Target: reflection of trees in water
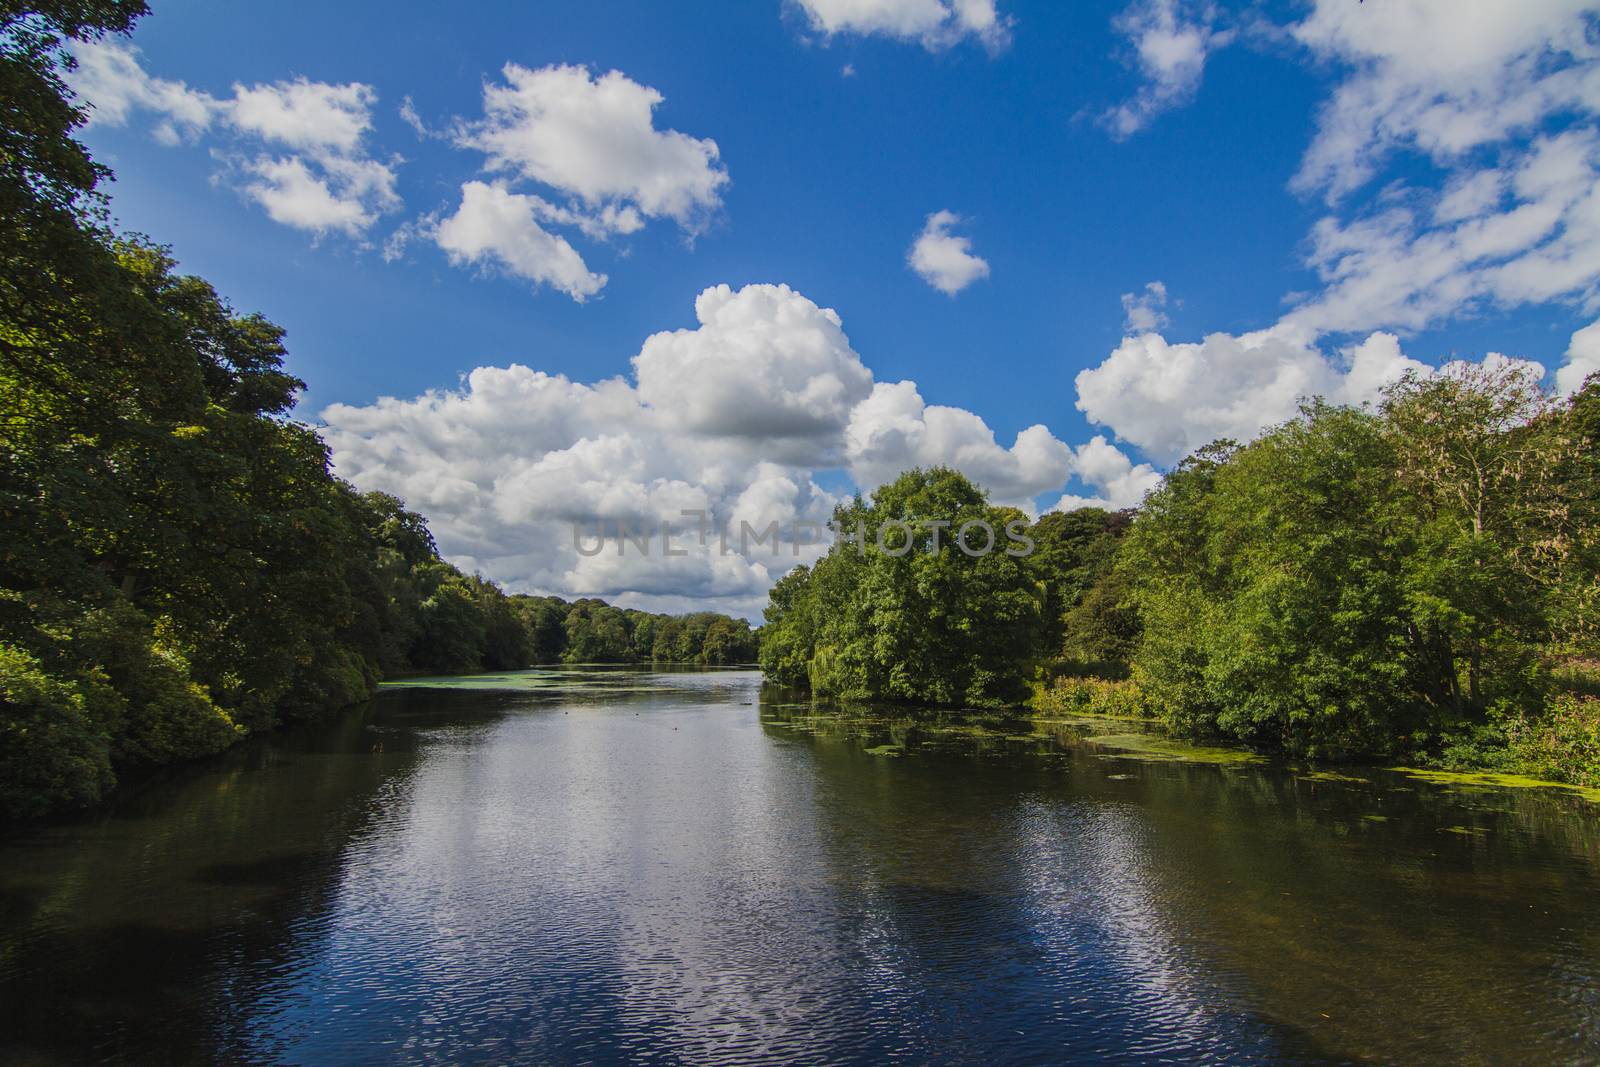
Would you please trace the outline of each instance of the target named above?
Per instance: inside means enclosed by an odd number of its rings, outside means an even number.
[[[262,990],[280,981],[337,891],[343,854],[391,804],[416,763],[412,734],[405,729],[372,730],[366,708],[319,727],[249,743],[203,769],[180,771],[131,791],[106,815],[34,829],[3,844],[7,903],[0,935],[0,1056],[74,1062],[107,1056],[170,1063],[250,1058],[244,1034]]]
[[[808,738],[820,773],[838,796],[838,817],[862,828],[840,836],[847,858],[897,890],[880,894],[884,901],[905,900],[903,887],[945,877],[953,884],[991,885],[988,927],[1025,933],[1015,897],[1022,871],[1052,897],[1065,909],[1101,909],[1120,938],[1102,938],[1102,958],[1071,961],[1091,973],[1120,959],[1170,962],[1141,972],[1181,993],[1196,963],[1229,980],[1285,1047],[1316,1059],[1319,1045],[1346,1056],[1405,1062],[1560,1061],[1600,1054],[1592,996],[1600,930],[1590,914],[1600,886],[1600,820],[1578,798],[1529,790],[1453,792],[1382,770],[1343,770],[1358,781],[1319,780],[1287,767],[1108,758],[1068,728],[1021,742],[1017,724],[991,719],[967,723],[965,736],[948,717],[790,707],[762,710],[770,734]],[[891,908],[907,944],[941,939],[924,909]],[[1116,891],[1109,896],[1072,865],[1094,867]],[[1018,813],[1034,803],[1051,829]],[[1198,1004],[1213,994],[1201,983],[1186,997]],[[1079,924],[1071,937],[1092,942],[1096,930]],[[886,745],[906,746],[899,758],[881,755]],[[1114,811],[1132,820],[1115,828]]]
[[[1137,808],[1078,795],[1067,783],[1074,767],[1049,738],[1026,739],[1027,724],[1000,715],[974,719],[948,713],[909,716],[859,709],[840,715],[816,714],[810,707],[769,708],[763,719],[773,737],[803,737],[819,781],[817,814],[836,874],[840,929],[864,962],[851,998],[868,1002],[910,1054],[953,1059],[1087,1059],[1161,1053],[1182,1058],[1261,1056],[1282,1044],[1281,1035],[1215,1003],[1205,967],[1185,957],[1160,906],[1159,870],[1145,861]],[[905,746],[905,757],[883,754],[894,745]]]
[[[1560,1062],[1595,1054],[1594,1013],[1573,1010],[1585,986],[1573,981],[1572,963],[1600,959],[1600,934],[1589,916],[1600,884],[1592,858],[1596,825],[1592,815],[1566,810],[1567,799],[1511,790],[1464,797],[1378,770],[1364,783],[1308,781],[1282,769],[1214,768],[1149,767],[1142,781],[1153,831],[1152,851],[1189,871],[1194,884],[1213,891],[1192,894],[1185,924],[1217,947],[1218,964],[1247,974],[1266,1013],[1300,1027],[1337,1034],[1339,1047],[1390,1062]]]

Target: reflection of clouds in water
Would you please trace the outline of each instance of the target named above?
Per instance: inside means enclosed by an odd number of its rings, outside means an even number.
[[[802,1060],[817,1055],[818,1011],[838,994],[837,959],[818,949],[817,914],[826,906],[828,865],[817,842],[807,776],[797,754],[770,745],[737,699],[705,709],[706,690],[750,690],[748,676],[695,676],[687,694],[600,707],[582,704],[517,711],[486,731],[440,735],[381,831],[353,850],[336,909],[319,932],[318,962],[285,979],[284,1000],[299,1007],[258,1025],[261,1045],[321,1059],[339,1055],[317,1032],[363,1033],[408,1049],[545,1056],[644,1054],[737,1061],[752,1054]]]
[[[708,778],[693,770],[672,773],[673,750],[658,753],[667,773],[649,775],[634,796],[628,849],[636,859],[618,913],[621,947],[616,964],[625,995],[623,1026],[656,1053],[703,1060],[709,1053],[734,1062],[756,1055],[802,1060],[815,1056],[815,1010],[829,997],[829,971],[806,927],[826,869],[808,812],[813,801],[801,777],[787,774],[781,765],[792,757],[768,745],[755,723],[730,707],[727,719],[691,734],[696,758],[730,772]]]
[[[481,1054],[527,1055],[570,1046],[609,1030],[618,1002],[609,956],[615,951],[614,907],[599,880],[583,878],[576,856],[613,856],[611,797],[601,791],[572,788],[604,764],[605,751],[582,731],[540,731],[544,764],[569,768],[565,781],[528,774],[529,719],[515,713],[496,725],[436,734],[405,789],[371,835],[350,850],[336,908],[328,918],[319,963],[297,977],[291,1003],[302,1004],[303,1021],[269,1020],[269,1036],[310,1061],[335,1059],[389,1044],[415,1055],[469,1044]]]
[[[1083,998],[1061,1006],[1074,1013],[1086,1011],[1124,1017],[1119,1024],[1126,1044],[1108,1050],[1125,1056],[1212,1055],[1234,1063],[1248,1057],[1236,1015],[1223,992],[1204,978],[1209,972],[1181,942],[1175,910],[1183,892],[1161,881],[1144,811],[1130,806],[1076,803],[1065,805],[1033,799],[1024,802],[1013,824],[1017,836],[1016,859],[1028,902],[1025,906],[1050,970]],[[1098,974],[1106,986],[1082,989],[1084,976]]]

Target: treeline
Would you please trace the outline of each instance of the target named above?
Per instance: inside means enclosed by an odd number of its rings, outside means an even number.
[[[510,602],[529,630],[532,661],[603,664],[632,663],[669,663],[711,665],[754,664],[757,657],[757,636],[746,620],[706,611],[675,616],[614,607],[602,600],[586,598],[568,602],[558,597],[513,596]]]
[[[361,498],[377,522],[374,531],[386,603],[378,669],[384,677],[516,669],[545,663],[594,664],[667,663],[721,665],[756,662],[756,637],[747,621],[707,612],[676,616],[615,607],[600,599],[584,598],[570,602],[554,596],[506,595],[498,585],[480,576],[465,574],[439,558],[424,520],[387,495],[374,493]]]
[[[287,417],[303,384],[283,370],[283,331],[259,316],[238,314],[203,280],[179,275],[162,248],[113,233],[97,186],[108,176],[71,135],[85,119],[61,81],[66,43],[127,30],[144,5],[111,0],[0,6],[0,513],[0,816],[25,816],[96,802],[128,771],[217,752],[248,734],[363,700],[383,675],[519,667],[554,658],[620,660],[658,654],[717,663],[753,654],[747,625],[705,615],[679,620],[621,612],[595,600],[566,605],[515,597],[440,560],[424,521],[390,496],[358,493],[330,473],[327,448],[315,432]]]
[[[798,569],[777,584],[767,611],[760,660],[771,678],[828,696],[983,706],[1016,702],[1022,681],[1032,680],[1035,704],[1045,710],[1149,715],[1185,735],[1224,737],[1295,756],[1424,760],[1453,767],[1493,767],[1600,785],[1600,377],[1568,401],[1554,398],[1516,364],[1491,363],[1398,382],[1374,410],[1309,402],[1298,417],[1245,445],[1218,441],[1181,462],[1135,513],[1083,511],[1045,516],[1029,529],[1037,550],[1023,561],[968,557],[948,546],[891,558],[874,546],[838,545],[812,569]],[[835,517],[842,527],[1002,513],[954,471],[913,471]]]

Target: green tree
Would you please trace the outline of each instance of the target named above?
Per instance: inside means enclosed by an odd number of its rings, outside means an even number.
[[[785,579],[768,611],[761,658],[779,680],[798,680],[798,662],[805,659],[808,685],[821,695],[947,705],[997,706],[1020,702],[1037,644],[1044,594],[1023,559],[1006,551],[1008,523],[1019,532],[1026,524],[1018,511],[990,506],[981,490],[956,471],[939,468],[911,471],[877,491],[870,505],[859,499],[840,508],[833,519],[839,531],[864,533],[859,545],[841,540],[810,570]],[[957,533],[968,523],[969,551],[957,545]],[[991,547],[980,523],[994,533]]]

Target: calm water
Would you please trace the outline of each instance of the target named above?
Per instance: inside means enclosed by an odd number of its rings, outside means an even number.
[[[1324,780],[1275,766],[1145,759],[1083,739],[1084,726],[825,720],[761,690],[753,673],[543,672],[524,689],[398,690],[332,725],[255,744],[218,763],[131,791],[111,813],[0,839],[0,1057],[9,1062],[563,1063],[952,1063],[1251,1062],[1508,1063],[1600,1062],[1600,808],[1573,797],[1523,791],[1452,792],[1387,772],[1343,772],[1362,781]]]

